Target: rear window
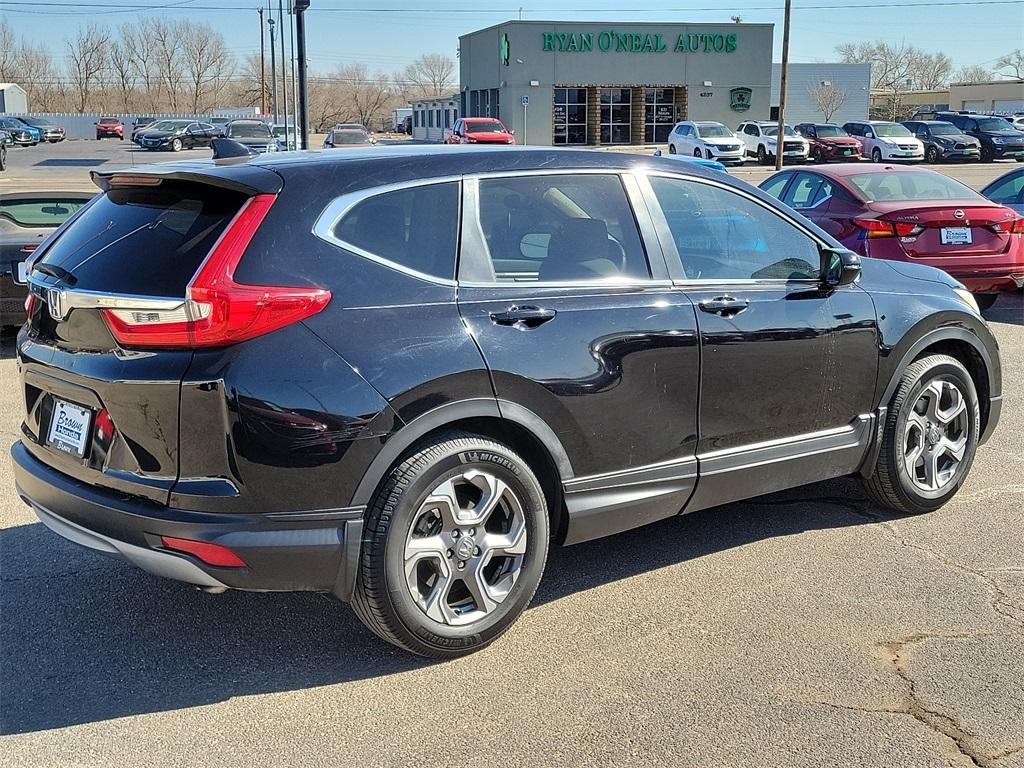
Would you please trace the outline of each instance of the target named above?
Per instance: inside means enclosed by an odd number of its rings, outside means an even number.
[[[847,177],[848,181],[862,193],[869,201],[930,200],[984,200],[978,193],[966,186],[942,174],[926,171],[895,171],[854,174]]]
[[[164,181],[157,187],[131,187],[111,189],[94,202],[43,254],[39,263],[67,270],[74,277],[74,288],[117,293],[174,297],[183,296],[186,286],[229,222],[246,199],[238,193],[198,184]]]
[[[49,227],[56,228],[80,208],[88,201],[79,199],[41,198],[39,199],[0,200],[0,218],[10,220],[20,226],[29,227]]]

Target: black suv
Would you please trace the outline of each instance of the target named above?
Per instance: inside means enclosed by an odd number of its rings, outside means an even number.
[[[93,172],[103,192],[52,236],[31,265],[30,319],[16,340],[27,416],[12,452],[18,491],[49,528],[75,542],[208,590],[312,590],[351,600],[359,617],[382,638],[421,655],[447,658],[480,648],[497,638],[527,606],[539,583],[550,544],[573,544],[688,512],[835,476],[858,474],[875,501],[909,514],[936,510],[956,493],[1000,416],[1001,376],[997,344],[964,288],[939,270],[907,263],[863,260],[765,193],[714,171],[659,158],[582,151],[409,147],[346,153],[296,153]]]
[[[1024,162],[1024,132],[1020,131],[1006,118],[980,114],[946,113],[937,113],[936,119],[950,122],[964,133],[978,140],[981,146],[981,160],[986,163],[998,159],[1015,159],[1019,162]]]
[[[980,141],[966,134],[949,121],[914,120],[901,123],[907,128],[925,145],[925,162],[935,164],[941,161],[962,160],[967,161],[980,159],[981,153]]]

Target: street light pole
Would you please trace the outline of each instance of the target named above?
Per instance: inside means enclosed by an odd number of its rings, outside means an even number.
[[[260,39],[261,43],[260,58],[260,65],[261,69],[260,74],[260,115],[266,114],[266,97],[265,44],[265,36],[263,8],[258,8],[260,31]]]
[[[279,8],[278,20],[279,24],[280,56],[282,68],[281,71],[281,83],[283,99],[283,118],[281,122],[288,124],[289,105],[287,78],[287,61],[285,47],[285,28],[283,10],[283,0],[278,0]]]
[[[272,91],[272,110],[274,123],[278,123],[278,97],[276,69],[275,21],[272,15],[272,10],[269,9],[269,0],[268,1],[268,23],[270,30],[271,73]]]
[[[294,5],[296,21],[297,55],[299,99],[298,108],[300,149],[308,149],[308,121],[307,98],[307,70],[304,13],[309,7],[309,0],[295,0]]]
[[[787,90],[789,47],[789,41],[791,17],[791,0],[785,0],[784,20],[783,43],[781,65],[780,90],[780,97],[778,115],[778,124],[776,138],[776,170],[781,170],[783,166],[785,113]]]

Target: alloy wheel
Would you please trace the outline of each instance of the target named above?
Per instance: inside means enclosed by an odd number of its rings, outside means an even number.
[[[474,469],[443,481],[430,493],[414,515],[404,550],[404,567],[407,584],[414,601],[429,618],[443,624],[464,626],[478,621],[494,611],[508,596],[519,577],[527,549],[527,527],[522,502],[507,484],[490,473]]]
[[[920,394],[907,418],[903,442],[903,459],[906,473],[916,487],[929,493],[939,491],[953,480],[965,457],[970,427],[967,401],[959,387],[948,379],[932,379]]]

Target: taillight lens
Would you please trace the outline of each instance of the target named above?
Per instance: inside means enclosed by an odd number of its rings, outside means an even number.
[[[331,291],[317,288],[250,285],[235,282],[233,274],[252,238],[276,199],[276,195],[262,194],[249,199],[243,206],[188,286],[184,306],[173,310],[131,309],[103,309],[102,313],[115,339],[124,347],[206,347],[225,346],[259,336],[312,316],[322,310],[331,300]]]
[[[30,291],[24,302],[24,306],[26,313],[30,319],[34,309],[36,301],[36,296],[32,293]]]
[[[864,231],[867,238],[909,237],[920,234],[925,228],[917,224],[902,222],[893,222],[871,219],[854,219],[853,223]]]
[[[1024,234],[1024,217],[1017,217],[1012,223],[1010,231],[1011,234]]]

